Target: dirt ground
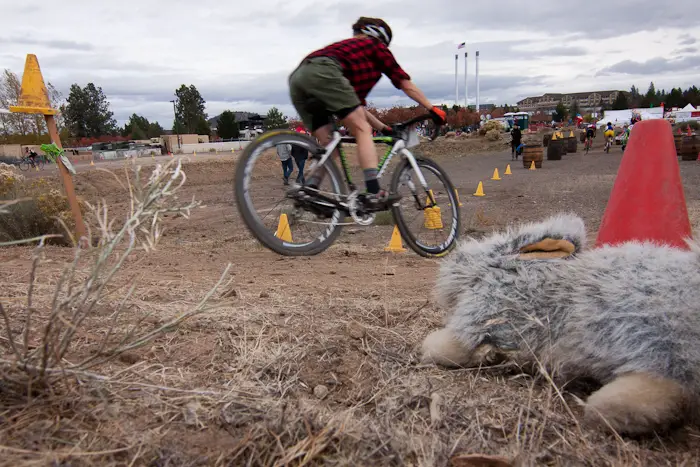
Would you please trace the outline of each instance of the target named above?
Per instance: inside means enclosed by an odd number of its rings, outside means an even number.
[[[506,365],[492,368],[448,370],[417,364],[418,348],[424,336],[440,324],[444,312],[435,305],[430,293],[440,260],[426,260],[410,251],[397,254],[383,252],[393,231],[390,225],[346,228],[334,246],[316,257],[284,258],[264,249],[246,232],[233,203],[234,154],[200,156],[183,165],[188,178],[180,198],[194,197],[204,203],[187,219],[168,219],[162,244],[153,252],[139,253],[126,263],[116,283],[133,277],[138,285],[129,304],[127,318],[147,317],[140,325],[153,328],[198,302],[210,290],[230,262],[232,281],[212,297],[221,308],[187,320],[179,329],[92,371],[110,378],[101,383],[77,376],[64,395],[30,401],[13,399],[0,384],[0,465],[416,465],[426,466],[461,465],[455,456],[476,453],[505,456],[516,465],[698,465],[700,430],[690,426],[663,438],[632,440],[588,431],[577,423],[581,410],[573,394],[564,390],[564,405],[552,386]],[[556,212],[574,211],[585,219],[593,242],[623,153],[617,145],[609,155],[602,152],[602,138],[598,138],[593,152],[568,154],[560,161],[544,161],[542,170],[528,171],[506,151],[465,155],[457,142],[428,143],[419,149],[447,169],[460,194],[464,235],[479,236],[516,222],[536,221]],[[26,292],[32,252],[30,247],[0,249],[0,298],[10,313],[21,308]],[[118,216],[126,212],[128,196],[110,174],[82,166],[75,177],[78,194],[88,200],[105,199]],[[38,276],[36,309],[47,305],[59,268],[73,257],[67,248],[46,247],[46,261]],[[693,227],[700,222],[700,163],[679,162]],[[85,347],[106,328],[105,321],[79,337]],[[484,183],[485,198],[471,196],[480,180]],[[497,167],[503,180],[489,180]],[[510,163],[513,175],[502,174]]]

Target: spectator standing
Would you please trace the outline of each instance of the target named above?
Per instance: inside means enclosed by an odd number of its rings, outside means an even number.
[[[305,163],[308,158],[308,151],[299,145],[291,145],[291,155],[296,163],[298,170],[298,174],[296,180],[297,183],[302,184],[306,183],[303,174]]]
[[[284,185],[289,185],[289,177],[294,169],[291,151],[292,151],[292,146],[289,144],[281,144],[276,146],[277,153],[282,165],[283,171],[283,175]]]
[[[511,131],[512,142],[511,140],[512,160],[516,160],[519,155],[519,146],[521,145],[522,135],[521,131],[516,123]]]

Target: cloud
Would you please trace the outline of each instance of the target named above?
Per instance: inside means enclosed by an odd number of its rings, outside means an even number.
[[[628,60],[623,61],[611,66],[602,69],[598,71],[597,76],[604,76],[614,74],[641,75],[649,75],[662,74],[675,71],[689,72],[700,69],[700,55],[695,55],[677,59],[669,59],[661,57],[657,57],[643,62]]]
[[[29,45],[43,47],[48,49],[69,50],[77,50],[86,51],[93,50],[93,46],[89,43],[79,42],[68,40],[42,40],[30,38],[0,38],[0,45],[7,47],[11,45]]]
[[[469,53],[469,102],[475,103],[475,50],[480,50],[481,103],[512,103],[524,97],[549,92],[574,92],[601,89],[622,89],[667,80],[670,86],[688,86],[696,79],[700,17],[685,12],[694,11],[696,0],[675,0],[673,8],[658,8],[657,0],[619,0],[614,10],[625,12],[611,21],[599,19],[593,11],[572,0],[561,2],[554,8],[542,2],[525,5],[519,0],[501,0],[497,3],[436,0],[429,4],[422,0],[354,0],[350,3],[339,0],[257,0],[231,9],[216,0],[168,0],[126,0],[89,3],[79,0],[46,3],[39,0],[21,0],[3,5],[3,28],[0,40],[0,67],[22,74],[26,53],[37,53],[45,78],[67,95],[70,85],[92,83],[102,87],[120,124],[134,111],[167,127],[171,125],[174,90],[182,84],[197,86],[206,101],[210,117],[225,109],[264,112],[273,105],[293,115],[286,79],[305,54],[330,42],[349,37],[351,24],[360,16],[384,17],[395,31],[392,50],[401,64],[433,102],[453,104],[455,55],[459,55],[459,100],[464,98],[464,51]],[[379,107],[412,102],[383,78],[368,98]],[[467,49],[457,50],[457,43],[467,42]]]
[[[680,36],[680,39],[679,44],[682,45],[692,45],[698,42],[698,40],[688,34],[684,34]]]

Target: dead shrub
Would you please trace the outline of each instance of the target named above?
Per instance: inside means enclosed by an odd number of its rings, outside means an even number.
[[[499,134],[503,132],[503,127],[501,123],[497,121],[491,120],[484,123],[481,127],[478,132],[480,136],[485,136],[489,131],[496,130]]]
[[[1,340],[6,351],[0,361],[1,380],[24,396],[46,391],[54,394],[67,379],[78,376],[93,379],[109,379],[86,373],[88,369],[108,362],[127,352],[140,348],[162,334],[175,330],[181,322],[194,315],[209,310],[207,302],[228,272],[228,267],[219,282],[198,304],[165,320],[154,328],[143,325],[147,315],[121,319],[121,313],[128,307],[130,298],[136,287],[133,277],[112,285],[113,280],[130,256],[138,250],[149,251],[155,248],[162,234],[161,220],[164,214],[188,217],[190,211],[200,203],[193,201],[185,203],[178,201],[175,194],[186,180],[178,159],[163,166],[158,164],[148,179],[141,176],[141,166],[134,168],[134,177],[125,187],[131,198],[130,211],[121,226],[110,219],[107,204],[100,202],[93,206],[87,203],[88,211],[86,222],[91,234],[97,230],[97,245],[86,249],[76,248],[72,260],[57,277],[50,301],[35,297],[37,275],[46,255],[44,239],[40,240],[33,253],[25,306],[11,308],[0,303],[0,316],[3,320],[5,337]],[[104,329],[92,339],[86,330]],[[6,205],[1,217],[7,216]]]
[[[15,167],[2,164],[0,168],[0,201],[13,202],[5,208],[5,214],[0,217],[0,244],[12,242],[21,242],[25,239],[47,236],[45,242],[50,244],[69,245],[74,226],[73,219],[67,198],[56,183],[43,178],[30,181],[17,171]],[[85,212],[85,203],[79,200],[81,211]]]
[[[497,130],[493,129],[486,132],[486,139],[490,141],[497,141],[500,139],[500,135],[501,133]]]

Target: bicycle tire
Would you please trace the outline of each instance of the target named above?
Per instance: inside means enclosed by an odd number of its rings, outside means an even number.
[[[30,166],[31,166],[29,162],[24,160],[18,164],[19,168],[21,171],[25,171],[29,170]]]
[[[436,258],[443,257],[449,253],[456,245],[459,235],[461,227],[461,220],[459,204],[454,186],[446,172],[434,161],[425,157],[414,157],[419,168],[426,167],[436,175],[444,184],[448,191],[453,222],[448,240],[435,248],[420,245],[415,236],[408,228],[399,208],[396,206],[392,206],[391,210],[396,225],[403,239],[412,250],[421,256],[429,258]],[[401,174],[407,167],[412,170],[410,162],[404,158],[398,165],[393,174],[390,187],[392,192],[397,192]],[[418,187],[422,188],[419,184]]]
[[[342,231],[342,225],[338,224],[333,225],[320,236],[307,244],[293,245],[281,240],[261,224],[256,212],[247,196],[251,165],[263,151],[273,148],[278,144],[289,143],[296,144],[305,148],[311,152],[310,158],[318,160],[321,156],[315,156],[313,152],[319,150],[319,145],[314,139],[291,130],[275,130],[262,135],[245,147],[240,157],[236,162],[236,167],[234,179],[234,192],[237,208],[249,232],[265,247],[283,256],[311,256],[316,255],[324,251],[333,244]],[[329,158],[325,164],[326,173],[325,177],[331,176],[331,184],[336,190],[336,195],[347,195],[347,187],[343,180],[339,170],[333,159]],[[343,217],[339,210],[335,210],[334,216],[339,223]]]

